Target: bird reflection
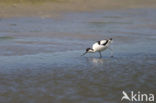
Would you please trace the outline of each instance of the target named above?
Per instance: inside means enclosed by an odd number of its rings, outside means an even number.
[[[102,58],[98,58],[88,57],[90,58],[86,58],[87,62],[95,65],[104,64],[104,62],[107,60]]]

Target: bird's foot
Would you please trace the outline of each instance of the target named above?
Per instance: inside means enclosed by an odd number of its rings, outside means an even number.
[[[102,57],[103,56],[98,57],[101,59]]]

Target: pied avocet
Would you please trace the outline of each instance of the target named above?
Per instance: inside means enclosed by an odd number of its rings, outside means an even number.
[[[98,41],[92,45],[92,48],[87,48],[85,52],[85,53],[82,54],[81,56],[82,56],[88,53],[92,53],[99,52],[100,58],[102,57],[101,52],[107,49],[107,48],[111,50],[111,57],[113,57],[112,53],[112,49],[110,48],[109,47],[112,42],[112,38],[104,40],[102,40]]]

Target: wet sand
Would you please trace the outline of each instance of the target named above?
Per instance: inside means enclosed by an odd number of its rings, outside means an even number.
[[[132,8],[130,9],[121,9],[115,10],[113,9],[88,11],[78,12],[74,11],[70,12],[62,13],[60,18],[45,18],[38,16],[25,15],[12,17],[11,14],[6,19],[4,15],[0,20],[0,87],[0,102],[5,103],[12,103],[10,102],[19,103],[63,103],[118,103],[120,102],[123,90],[129,93],[131,91],[139,91],[142,93],[151,93],[156,94],[156,74],[155,68],[156,66],[156,46],[155,48],[156,40],[156,8]],[[102,39],[109,38],[112,37],[113,39],[112,49],[114,50],[114,57],[110,59],[110,54],[109,49],[103,52],[103,58],[98,58],[98,53],[92,54],[88,54],[83,57],[80,56],[86,48],[96,41]]]

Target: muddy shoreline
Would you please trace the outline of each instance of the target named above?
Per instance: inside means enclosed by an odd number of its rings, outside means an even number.
[[[44,18],[49,18],[53,17],[57,18],[61,17],[61,14],[68,12],[89,12],[99,10],[116,10],[120,9],[137,8],[155,8],[156,6],[156,1],[154,0],[115,0],[98,0],[98,2],[95,0],[81,0],[77,1],[73,0],[62,0],[64,1],[56,2],[24,2],[26,1],[20,2],[14,2],[0,1],[0,18],[17,17],[29,17],[38,16]]]

